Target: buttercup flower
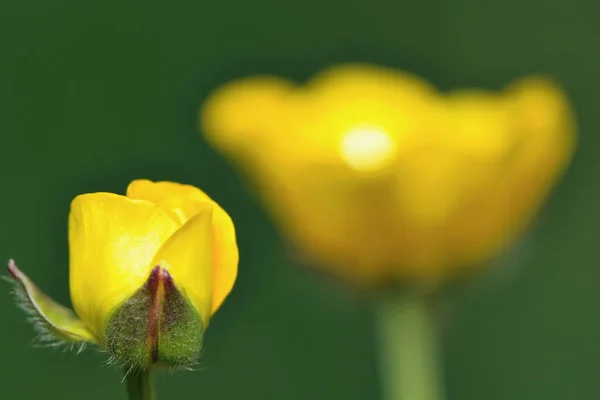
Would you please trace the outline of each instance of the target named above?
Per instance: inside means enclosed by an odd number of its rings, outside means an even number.
[[[462,90],[443,94],[420,78],[398,71],[366,65],[342,65],[323,71],[303,86],[277,77],[257,77],[244,79],[225,85],[208,98],[201,112],[201,129],[215,147],[232,158],[250,174],[279,227],[297,248],[316,263],[363,284],[400,279],[436,281],[471,266],[480,265],[503,249],[529,224],[572,157],[575,141],[574,119],[566,99],[558,86],[551,80],[536,76],[518,80],[499,93],[480,90]]]
[[[69,218],[70,282],[71,300],[77,315],[46,297],[11,261],[8,269],[22,286],[22,297],[45,329],[63,341],[96,343],[121,364],[142,367],[158,364],[173,366],[187,365],[197,357],[202,344],[202,335],[210,320],[231,290],[237,274],[238,254],[233,223],[227,213],[204,193],[195,187],[169,182],[153,182],[146,180],[135,180],[128,186],[126,196],[109,193],[94,193],[77,196],[73,201]]]

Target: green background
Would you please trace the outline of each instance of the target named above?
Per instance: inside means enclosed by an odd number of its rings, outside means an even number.
[[[576,108],[581,132],[578,152],[572,166],[544,210],[538,226],[493,271],[452,293],[445,302],[442,335],[448,400],[593,399],[600,397],[600,269],[598,263],[600,130],[600,3],[595,0],[501,1],[452,0],[398,1],[269,0],[208,2],[3,0],[0,4],[0,149],[1,153],[0,258],[14,257],[25,272],[56,300],[69,305],[68,278],[67,217],[70,201],[76,194],[98,191],[124,192],[127,182],[140,177],[181,181],[202,187],[228,211],[236,223],[241,257],[237,286],[209,328],[198,371],[157,377],[159,394],[165,399],[372,399],[380,398],[371,309],[348,289],[314,274],[293,261],[263,210],[233,168],[203,141],[197,130],[197,109],[210,90],[230,79],[256,73],[275,73],[302,80],[330,62],[367,61],[413,71],[445,89],[466,86],[498,88],[517,76],[538,72],[551,73],[564,84]],[[91,350],[80,355],[30,347],[34,334],[9,295],[10,284],[0,285],[0,399],[125,399],[120,372],[103,365],[106,355]]]

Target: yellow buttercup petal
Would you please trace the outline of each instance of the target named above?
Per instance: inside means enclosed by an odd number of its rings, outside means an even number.
[[[233,222],[227,213],[219,206],[215,204],[212,223],[213,235],[213,301],[211,314],[214,314],[231,291],[234,285],[237,275],[239,256],[236,240],[235,230]]]
[[[481,254],[492,253],[506,242],[507,237],[512,237],[530,223],[556,181],[572,157],[576,140],[575,123],[567,100],[557,85],[550,80],[539,77],[530,77],[519,81],[509,87],[505,94],[506,99],[510,101],[513,135],[517,136],[518,148],[511,154],[510,161],[501,164],[502,169],[495,174],[494,184],[485,194],[485,200],[469,210],[469,223],[457,224],[460,228],[453,231],[456,242],[467,242],[466,238],[471,237],[472,254]]]
[[[423,79],[407,72],[402,72],[384,67],[358,63],[350,63],[330,67],[317,74],[309,81],[307,89],[331,94],[341,99],[348,95],[361,95],[366,98],[397,98],[402,97],[412,100],[418,97],[425,96],[436,92],[435,88]]]
[[[239,255],[236,242],[235,229],[232,221],[228,214],[215,202],[201,190],[193,186],[169,182],[154,182],[147,180],[135,180],[127,187],[127,196],[131,198],[149,200],[162,209],[181,225],[209,205],[213,208],[211,233],[212,237],[212,264],[213,294],[211,315],[217,310],[233,287],[237,274]]]
[[[206,203],[203,209],[201,210],[170,237],[155,255],[152,265],[159,265],[170,273],[177,288],[183,294],[189,298],[199,312],[207,327],[212,305],[212,292],[213,292],[211,255],[212,243],[211,229],[213,208],[211,204]]]
[[[69,220],[70,274],[71,299],[76,312],[96,337],[102,338],[105,321],[115,307],[128,298],[143,285],[153,267],[152,260],[158,250],[163,244],[178,228],[178,224],[158,207],[147,201],[136,200],[110,193],[94,193],[77,196],[72,202]]]
[[[210,204],[214,203],[209,197],[200,190],[194,186],[165,181],[161,182],[153,182],[149,180],[134,180],[128,185],[126,193],[128,198],[146,200],[155,204],[180,224],[184,224],[201,210],[205,208],[204,203]]]
[[[551,176],[568,162],[573,154],[576,142],[576,123],[571,109],[559,86],[550,80],[539,77],[531,77],[512,84],[508,91],[509,95],[514,98],[515,105],[518,121],[517,126],[526,135],[527,147],[527,163],[522,166],[528,168],[541,165],[540,171]],[[541,160],[550,160],[554,162],[548,163]]]
[[[294,86],[292,82],[281,78],[265,76],[235,82],[223,87],[209,99],[200,116],[201,128],[210,135],[213,143],[222,148],[233,151],[240,150],[241,155],[259,145],[263,137],[271,137],[283,134],[274,130],[286,122],[281,113],[281,108],[285,105],[285,101],[291,93]]]

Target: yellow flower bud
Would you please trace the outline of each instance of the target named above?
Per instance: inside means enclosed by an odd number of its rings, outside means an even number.
[[[225,211],[200,190],[192,186],[168,182],[137,180],[128,185],[126,196],[107,193],[94,193],[77,196],[73,201],[69,218],[70,284],[71,297],[78,319],[68,310],[45,297],[11,261],[8,269],[25,290],[25,294],[42,323],[54,334],[65,340],[94,342],[110,353],[117,362],[142,368],[153,364],[186,365],[198,355],[202,344],[202,335],[212,316],[232,289],[237,273],[238,254],[233,223]]]
[[[343,65],[328,69],[301,86],[280,78],[266,77],[247,78],[227,84],[208,98],[201,112],[201,127],[207,138],[217,148],[233,158],[250,173],[275,220],[289,239],[315,263],[362,283],[370,283],[401,279],[437,281],[468,267],[481,264],[495,255],[519,235],[532,219],[572,157],[575,143],[574,120],[566,98],[554,81],[541,77],[531,77],[518,81],[499,93],[477,90],[467,90],[442,93],[417,77],[398,71],[366,65]]]

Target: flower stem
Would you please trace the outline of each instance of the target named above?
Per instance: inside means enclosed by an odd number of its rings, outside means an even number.
[[[380,368],[382,379],[384,400],[444,400],[444,393],[441,381],[438,356],[436,328],[426,296],[418,293],[404,291],[400,293],[395,293],[380,302],[377,312],[378,333]]]
[[[150,370],[146,369],[147,370],[142,370],[131,372],[126,375],[126,380],[128,396],[129,400],[155,400],[154,386],[153,383]]]

